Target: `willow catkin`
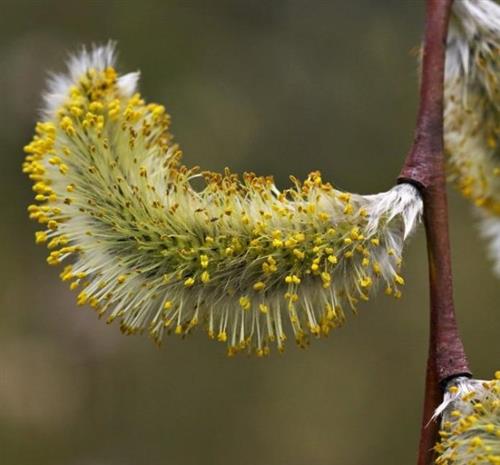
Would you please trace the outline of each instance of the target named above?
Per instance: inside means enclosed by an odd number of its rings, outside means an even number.
[[[500,465],[500,370],[494,380],[484,381],[460,377],[450,381],[447,387],[443,402],[436,412],[436,416],[442,415],[440,435],[441,439],[435,448],[438,455],[435,465]]]
[[[118,319],[125,334],[147,331],[159,343],[165,332],[186,335],[202,322],[210,337],[226,343],[230,354],[244,350],[265,356],[272,342],[281,350],[290,333],[301,347],[306,345],[310,336],[327,335],[331,329],[343,323],[345,308],[354,308],[359,300],[367,300],[372,289],[382,281],[386,293],[399,298],[404,281],[399,272],[404,239],[411,233],[421,213],[422,203],[415,187],[401,184],[382,194],[365,196],[343,192],[323,181],[319,172],[312,172],[303,183],[294,178],[291,188],[280,191],[271,178],[245,173],[241,178],[227,170],[223,173],[204,172],[181,165],[181,151],[169,132],[170,118],[162,105],[146,103],[136,91],[137,73],[119,76],[114,67],[114,47],[110,45],[81,52],[70,61],[68,74],[54,77],[49,86],[43,121],[37,123],[34,140],[24,148],[27,153],[24,170],[34,182],[37,203],[28,208],[30,216],[43,226],[36,234],[36,243],[46,243],[50,251],[47,261],[50,265],[66,264],[60,277],[78,292],[77,304],[89,304],[109,322]],[[203,181],[202,189],[195,189],[191,183],[196,177]]]
[[[448,38],[446,56],[445,86],[444,138],[448,169],[450,179],[465,197],[469,198],[481,211],[483,235],[490,239],[490,251],[497,271],[500,276],[500,63],[500,7],[496,2],[489,0],[454,0]]]

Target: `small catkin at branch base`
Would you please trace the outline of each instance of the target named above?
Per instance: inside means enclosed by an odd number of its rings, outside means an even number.
[[[436,465],[500,465],[500,371],[498,371],[495,380],[483,381],[461,377],[451,380],[448,384],[443,402],[436,411],[435,417],[442,415],[442,421],[440,434],[441,438],[435,449],[439,455],[436,461]]]
[[[78,304],[88,303],[110,322],[117,318],[126,334],[147,331],[159,343],[165,332],[186,335],[203,322],[210,337],[228,344],[230,354],[243,351],[266,355],[272,342],[281,350],[289,332],[304,347],[311,336],[327,335],[331,329],[344,323],[344,308],[354,308],[359,300],[367,300],[371,291],[382,282],[387,293],[399,298],[404,281],[399,273],[404,240],[413,230],[420,217],[423,203],[417,190],[411,185],[400,185],[383,194],[365,196],[343,192],[324,182],[318,172],[312,172],[303,183],[292,177],[293,187],[280,192],[271,178],[247,173],[241,178],[232,173],[199,172],[180,163],[182,153],[169,132],[170,118],[162,105],[146,103],[136,91],[137,72],[119,77],[114,68],[114,49],[112,45],[83,52],[69,63],[69,75],[56,77],[46,98],[45,120],[37,125],[34,139],[25,149],[27,154],[24,170],[34,182],[37,204],[29,207],[30,216],[44,227],[36,236],[37,243],[47,243],[50,253],[47,262],[52,265],[69,262],[61,274],[62,281],[69,281],[71,289],[79,289]],[[191,183],[200,178],[203,186],[196,190]]]
[[[444,138],[449,177],[462,194],[482,210],[484,236],[492,239],[490,253],[500,277],[500,248],[495,238],[500,229],[493,226],[494,222],[500,224],[500,26],[500,5],[490,0],[458,0],[454,2],[447,43],[445,82]]]

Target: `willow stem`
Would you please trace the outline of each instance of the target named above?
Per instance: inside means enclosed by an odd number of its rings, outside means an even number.
[[[434,411],[442,399],[442,388],[446,381],[460,375],[471,376],[461,339],[459,335],[454,308],[448,224],[448,211],[445,178],[443,146],[443,100],[446,42],[449,19],[453,0],[427,0],[420,100],[414,143],[408,155],[399,178],[398,182],[410,182],[419,188],[424,202],[424,223],[426,231],[430,293],[430,324],[429,347],[421,435],[419,448],[418,465],[431,465],[434,458],[433,447],[437,439],[438,425],[430,421]]]

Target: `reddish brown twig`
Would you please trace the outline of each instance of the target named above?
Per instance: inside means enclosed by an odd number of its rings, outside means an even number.
[[[447,32],[452,0],[427,0],[421,86],[420,93],[420,105],[414,142],[400,175],[399,182],[411,182],[419,188],[424,202],[424,220],[427,242],[430,291],[430,326],[429,347],[421,435],[419,450],[418,465],[430,465],[433,461],[433,447],[437,438],[438,425],[430,420],[435,409],[442,399],[442,385],[446,380],[459,375],[470,375],[469,369],[462,342],[459,336],[454,309],[449,239],[448,232],[448,214],[444,167],[443,142],[443,100],[445,48]]]

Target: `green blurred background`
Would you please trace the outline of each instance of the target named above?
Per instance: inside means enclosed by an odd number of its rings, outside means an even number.
[[[215,170],[228,166],[234,171],[253,170],[261,174],[274,174],[280,186],[285,186],[290,173],[303,178],[309,170],[320,169],[328,180],[347,190],[368,193],[384,190],[393,184],[411,140],[417,101],[417,74],[413,50],[418,46],[423,18],[423,1],[318,0],[112,1],[0,1],[0,143],[2,162],[0,173],[1,228],[0,311],[0,464],[18,465],[256,465],[398,465],[415,463],[426,355],[427,309],[426,259],[422,230],[407,248],[405,274],[408,283],[402,302],[381,296],[361,306],[358,317],[350,317],[347,325],[305,351],[290,346],[285,354],[262,360],[242,357],[227,359],[222,345],[209,342],[201,332],[184,341],[171,337],[160,351],[146,338],[121,336],[117,325],[109,327],[97,320],[93,310],[76,308],[73,295],[57,278],[58,271],[45,265],[45,251],[33,243],[34,225],[27,220],[26,207],[32,197],[30,183],[21,173],[22,147],[31,137],[47,70],[62,70],[67,53],[81,45],[115,39],[119,45],[121,70],[142,70],[141,88],[145,98],[164,103],[174,117],[173,131],[185,150],[186,162]],[[472,365],[478,377],[489,377],[499,366],[498,280],[492,277],[469,205],[452,192],[450,201],[457,312]]]

